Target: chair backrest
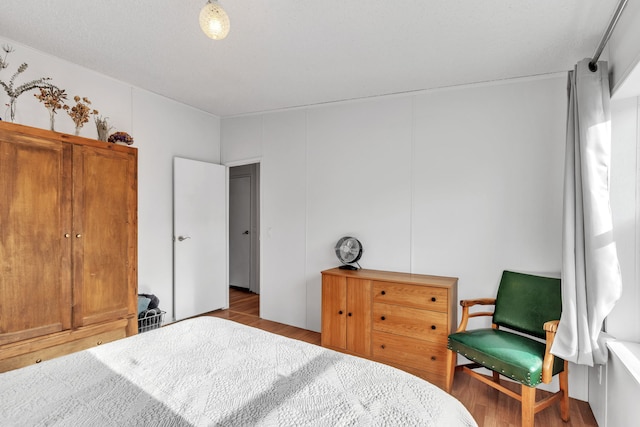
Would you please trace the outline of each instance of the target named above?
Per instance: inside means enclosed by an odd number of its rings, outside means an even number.
[[[545,338],[544,323],[551,320],[559,320],[562,309],[561,290],[561,279],[504,271],[502,276],[497,295],[493,319],[493,323],[502,326],[541,338]]]

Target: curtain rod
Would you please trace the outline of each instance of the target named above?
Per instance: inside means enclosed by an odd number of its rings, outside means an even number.
[[[614,29],[626,5],[628,0],[620,0],[617,7],[615,12],[606,30],[594,55],[592,59],[589,63],[589,69],[594,72],[597,70],[597,62]]]

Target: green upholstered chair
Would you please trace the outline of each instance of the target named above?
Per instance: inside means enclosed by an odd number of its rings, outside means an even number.
[[[459,369],[475,378],[520,401],[522,409],[522,426],[534,426],[534,415],[560,399],[561,418],[565,421],[569,420],[568,376],[567,362],[550,354],[550,350],[561,314],[561,283],[558,279],[504,271],[501,280],[496,299],[488,298],[460,301],[463,311],[460,326],[448,339],[449,354],[446,384],[447,391],[451,392],[455,370]],[[535,387],[542,382],[549,383],[555,374],[559,374],[560,391],[536,403]],[[469,318],[492,315],[492,328],[466,330]],[[500,384],[500,375],[522,384],[520,394]],[[470,307],[477,306],[495,305],[493,313],[485,311],[470,313]],[[457,353],[474,362],[467,365],[456,367]],[[492,378],[472,371],[477,368],[486,368],[492,371]]]

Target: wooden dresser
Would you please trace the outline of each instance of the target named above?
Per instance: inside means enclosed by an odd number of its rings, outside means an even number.
[[[322,318],[321,343],[324,347],[367,358],[397,367],[425,379],[444,389],[447,355],[447,337],[457,327],[457,278],[370,270],[351,271],[335,268],[322,272]]]
[[[137,333],[137,149],[0,121],[0,373]]]

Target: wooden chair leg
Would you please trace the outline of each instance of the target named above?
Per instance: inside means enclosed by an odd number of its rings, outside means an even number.
[[[457,359],[457,352],[450,350],[448,350],[446,370],[445,388],[447,393],[451,394],[453,383],[454,378]]]
[[[500,376],[498,372],[494,371],[492,371],[493,379],[494,382],[499,384],[500,382]]]
[[[535,405],[535,401],[536,391],[535,387],[529,387],[523,384],[521,387],[521,393],[522,423],[521,422],[522,427],[534,427],[535,410],[534,409]]]
[[[570,419],[569,401],[568,384],[568,363],[566,360],[564,363],[564,369],[559,375],[559,381],[560,391],[562,395],[560,402],[561,419],[567,423]]]

